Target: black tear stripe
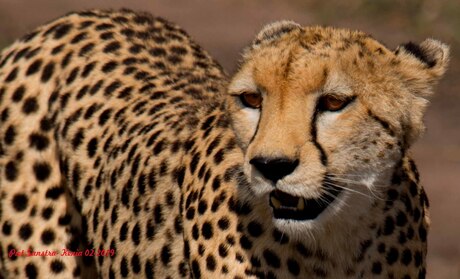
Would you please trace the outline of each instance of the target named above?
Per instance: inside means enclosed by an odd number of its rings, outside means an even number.
[[[327,157],[325,152],[322,146],[318,143],[317,138],[317,129],[316,125],[317,117],[319,112],[318,108],[317,110],[316,108],[312,117],[311,128],[310,134],[311,132],[312,141],[313,143],[320,153],[320,157],[321,161],[324,166],[327,166]]]
[[[259,110],[259,117],[255,131],[248,144],[248,146],[252,143],[256,136],[256,135],[258,132],[259,127],[262,116],[262,105]]]

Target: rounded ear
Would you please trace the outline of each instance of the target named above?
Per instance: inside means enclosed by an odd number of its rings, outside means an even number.
[[[407,43],[400,46],[396,49],[395,54],[399,56],[403,59],[416,59],[418,63],[422,63],[425,68],[429,71],[434,78],[438,78],[442,76],[445,72],[447,68],[449,60],[449,47],[445,44],[437,40],[433,39],[427,39],[420,43],[421,44],[416,44],[412,42]]]
[[[407,95],[408,101],[411,105],[411,108],[406,115],[406,128],[405,143],[409,146],[417,139],[424,130],[423,117],[424,112],[428,103],[429,98],[433,92],[433,87],[446,71],[449,60],[449,47],[439,41],[432,39],[425,39],[422,43],[418,44],[410,42],[400,46],[395,50],[395,54],[401,62],[398,68],[398,72],[403,79],[410,93]]]
[[[284,34],[288,33],[294,30],[301,30],[302,26],[292,21],[282,20],[265,25],[255,38],[252,44],[252,47],[256,47],[262,43],[271,41],[280,37]]]

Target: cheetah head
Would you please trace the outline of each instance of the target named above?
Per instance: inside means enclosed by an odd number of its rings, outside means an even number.
[[[420,135],[424,128],[422,117],[434,84],[444,74],[448,60],[448,46],[430,38],[418,45],[410,43],[391,50],[362,32],[320,27],[302,27],[291,21],[281,21],[266,26],[244,52],[241,66],[232,79],[228,91],[228,100],[232,123],[240,145],[245,153],[244,172],[250,182],[250,193],[270,208],[275,226],[286,232],[300,232],[342,219],[354,214],[364,214],[373,203],[391,182],[392,172],[406,151]]]

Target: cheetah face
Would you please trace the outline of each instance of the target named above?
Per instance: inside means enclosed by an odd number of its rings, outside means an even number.
[[[242,65],[229,86],[228,100],[233,126],[245,155],[244,171],[250,182],[250,192],[270,208],[275,225],[286,232],[303,231],[342,219],[340,215],[347,214],[347,218],[365,214],[375,199],[381,198],[385,185],[390,185],[392,172],[405,151],[419,135],[423,128],[421,119],[433,81],[443,73],[447,58],[447,47],[436,41],[428,40],[417,47],[417,55],[407,46],[391,51],[363,33],[327,28],[303,28],[293,22],[280,22],[265,27],[244,54]]]

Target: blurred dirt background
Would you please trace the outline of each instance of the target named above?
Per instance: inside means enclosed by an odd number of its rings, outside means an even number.
[[[178,23],[200,44],[206,49],[231,73],[235,70],[240,51],[264,24],[278,19],[290,19],[305,25],[329,25],[359,29],[371,34],[391,48],[409,41],[419,42],[428,37],[433,37],[451,45],[452,55],[450,70],[438,86],[426,115],[427,131],[423,139],[414,146],[413,153],[421,173],[422,182],[425,186],[431,201],[432,228],[429,237],[428,279],[460,279],[460,92],[460,0],[351,0],[347,1],[333,0],[328,1],[320,0],[248,0],[115,0],[0,0],[0,48],[4,47],[20,36],[37,26],[71,11],[92,8],[116,9],[122,7],[149,12]]]

